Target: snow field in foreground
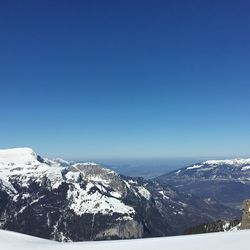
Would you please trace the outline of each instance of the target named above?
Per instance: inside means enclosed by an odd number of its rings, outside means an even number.
[[[87,249],[96,250],[147,250],[159,250],[163,249],[178,250],[238,250],[249,249],[250,243],[250,230],[246,230],[234,232],[220,233],[213,233],[196,235],[186,236],[165,237],[145,239],[127,240],[104,241],[92,242],[62,243],[55,242],[12,232],[0,230],[0,249],[3,250],[75,250],[89,250]]]

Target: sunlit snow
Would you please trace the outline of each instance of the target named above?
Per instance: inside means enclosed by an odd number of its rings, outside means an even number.
[[[233,232],[222,233],[213,233],[196,235],[186,236],[167,237],[146,239],[126,240],[105,241],[91,242],[63,243],[54,242],[16,233],[0,230],[0,249],[7,250],[64,250],[68,249],[73,250],[89,250],[87,249],[96,250],[147,250],[154,250],[152,249],[163,250],[167,249],[174,250],[228,250],[249,249],[250,243],[250,231],[246,230]]]

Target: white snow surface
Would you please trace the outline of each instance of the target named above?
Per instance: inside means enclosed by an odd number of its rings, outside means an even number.
[[[190,167],[187,167],[187,170],[200,168],[202,165],[194,165]]]
[[[209,165],[212,167],[217,167],[221,165],[228,165],[234,167],[242,167],[242,171],[249,170],[250,168],[250,158],[240,159],[236,158],[238,159],[217,160],[211,160],[205,161],[199,164],[196,164],[186,168],[188,170],[192,169],[196,169],[204,167],[208,167],[206,166]]]
[[[246,164],[250,164],[250,158],[242,159],[235,158],[237,159],[223,160],[209,160],[204,162],[203,164],[216,165],[221,165],[225,164],[228,165],[241,166]]]
[[[70,207],[71,209],[75,211],[76,214],[81,215],[85,213],[91,213],[95,214],[99,212],[100,213],[109,215],[113,214],[113,212],[130,215],[135,214],[135,210],[131,207],[126,205],[123,203],[118,199],[111,197],[103,196],[98,192],[93,193],[92,195],[88,193],[93,185],[92,183],[87,184],[86,190],[81,189],[79,185],[80,184],[75,183],[74,185],[74,189],[68,191],[68,198],[73,200],[72,201]],[[124,220],[130,219],[128,220],[133,219],[129,216],[124,216]]]
[[[102,241],[94,242],[59,243],[21,234],[8,231],[0,230],[0,249],[7,250],[67,250],[65,249],[76,250],[88,249],[95,250],[137,250],[151,250],[153,249],[162,250],[168,249],[175,250],[228,250],[249,249],[250,243],[250,230],[246,230],[231,232],[210,233],[197,235],[185,236],[165,237],[141,239],[129,240]]]
[[[144,187],[143,186],[139,186],[138,188],[138,192],[146,199],[149,200],[151,196],[150,192]]]
[[[242,170],[243,171],[250,170],[250,165],[249,165],[242,167],[241,171]]]
[[[0,160],[3,164],[4,162],[7,163],[11,162],[22,163],[35,162],[37,161],[36,157],[38,156],[36,154],[32,149],[28,148],[15,148],[11,149],[8,149],[0,150]]]

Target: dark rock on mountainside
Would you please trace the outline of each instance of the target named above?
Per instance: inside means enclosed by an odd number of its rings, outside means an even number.
[[[215,222],[209,223],[204,223],[200,225],[192,227],[186,229],[183,234],[185,235],[192,234],[200,234],[205,233],[220,232],[224,232],[228,231],[239,230],[240,224],[241,221],[238,219],[236,220],[219,220]]]

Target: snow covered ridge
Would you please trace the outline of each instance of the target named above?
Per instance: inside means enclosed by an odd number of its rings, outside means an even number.
[[[9,162],[21,163],[36,162],[37,160],[37,156],[35,152],[32,149],[28,148],[15,148],[11,149],[8,149],[0,150],[0,161],[3,163],[11,163]]]
[[[250,181],[250,158],[245,158],[247,159],[239,159],[217,160],[210,160],[199,163],[194,164],[190,166],[180,169],[179,169],[168,174],[174,174],[179,177],[183,176],[184,175],[189,176],[193,176],[194,178],[194,175],[198,174],[200,179],[202,176],[206,176],[206,178],[211,178],[215,179],[222,178],[223,175],[225,179],[226,178],[231,179],[236,179],[240,181]]]
[[[192,250],[196,249],[203,250],[211,250],[216,249],[225,250],[248,249],[250,244],[250,231],[246,230],[242,231],[225,233],[217,233],[196,235],[158,238],[145,239],[129,240],[89,242],[69,243],[58,243],[51,241],[16,233],[0,230],[0,249],[9,250],[62,250],[66,249],[79,250],[85,249],[98,250],[125,250],[129,249],[134,250],[150,250],[154,249],[163,250],[167,249],[176,250]]]
[[[213,180],[236,181],[244,183],[250,183],[250,158],[243,159],[239,159],[217,160],[209,160],[199,163],[194,164],[190,166],[176,170],[165,175],[170,181],[177,180],[178,178],[178,182],[181,178],[189,179],[193,181],[196,180]]]
[[[246,167],[249,167],[250,169],[250,158],[242,159],[236,158],[238,159],[222,160],[210,160],[203,162],[199,164],[196,164],[186,168],[187,170],[191,169],[195,169],[203,167],[209,165],[213,167],[217,167],[222,165],[226,165],[236,167],[244,167],[246,170]]]

